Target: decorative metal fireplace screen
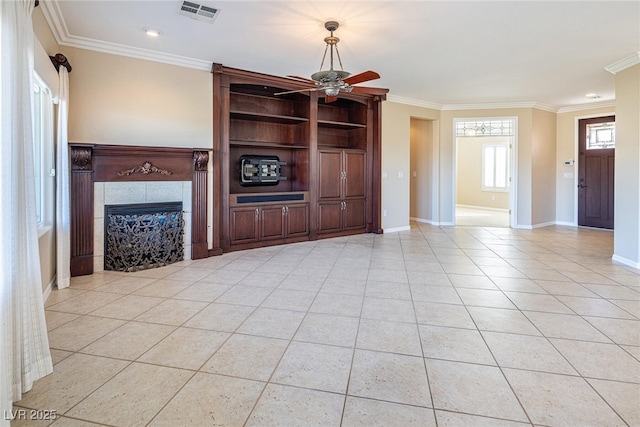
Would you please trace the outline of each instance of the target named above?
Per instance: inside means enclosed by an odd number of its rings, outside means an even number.
[[[181,202],[130,204],[122,205],[105,205],[105,243],[104,270],[125,271],[129,272],[158,267],[181,261],[184,257],[184,222]]]

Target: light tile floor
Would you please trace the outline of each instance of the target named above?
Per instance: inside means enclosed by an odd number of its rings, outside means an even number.
[[[550,227],[530,231],[501,228],[456,227],[444,228],[414,224],[410,231],[380,235],[362,235],[245,251],[136,273],[104,273],[74,278],[70,288],[52,293],[45,305],[50,344],[55,362],[54,373],[38,381],[14,409],[55,410],[59,418],[53,425],[170,426],[196,425],[249,426],[506,426],[640,426],[640,271],[612,263],[612,232],[598,230]]]

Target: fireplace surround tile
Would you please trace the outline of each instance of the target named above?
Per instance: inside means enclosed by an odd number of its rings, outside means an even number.
[[[184,234],[184,259],[191,259],[191,231],[192,227],[191,220],[191,193],[192,183],[188,181],[156,181],[152,182],[100,182],[94,183],[94,272],[104,271],[104,217],[105,205],[114,205],[134,203],[152,203],[172,201],[182,201],[183,206]]]
[[[146,201],[146,182],[104,182],[105,194],[104,201],[105,205],[119,204],[140,203]]]

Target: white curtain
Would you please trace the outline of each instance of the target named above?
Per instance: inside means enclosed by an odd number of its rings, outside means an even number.
[[[0,125],[1,132],[0,147],[0,208],[4,214],[0,216],[0,315],[1,319],[0,340],[0,409],[3,414],[9,414],[13,403],[21,399],[23,393],[31,389],[34,381],[53,371],[45,322],[40,269],[35,203],[35,185],[33,155],[33,35],[31,15],[34,5],[33,0],[16,0],[12,1],[0,1]],[[1,425],[9,425],[9,421],[4,416],[0,418]]]
[[[56,150],[56,257],[57,261],[56,268],[57,289],[62,289],[70,286],[70,177],[68,141],[68,109],[69,87],[68,70],[63,66],[59,66],[59,87]]]

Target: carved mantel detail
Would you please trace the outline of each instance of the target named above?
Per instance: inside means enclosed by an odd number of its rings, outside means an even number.
[[[84,147],[71,147],[71,164],[73,170],[91,170],[92,156],[92,149]]]
[[[153,173],[158,173],[165,176],[171,175],[174,173],[165,169],[161,169],[153,165],[149,161],[145,161],[142,165],[138,166],[118,172],[118,176],[127,176],[131,175],[135,173],[140,173],[146,175]]]
[[[201,172],[207,171],[207,166],[209,158],[208,152],[204,151],[194,151],[193,153],[194,171]]]

